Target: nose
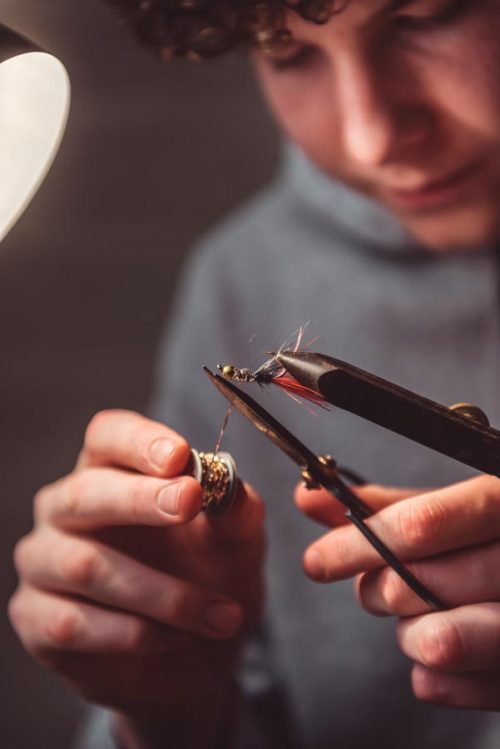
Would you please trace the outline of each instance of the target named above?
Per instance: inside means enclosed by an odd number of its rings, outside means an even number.
[[[411,89],[411,79],[406,81],[399,71],[376,68],[376,64],[359,56],[343,60],[337,71],[337,97],[342,142],[346,155],[361,165],[369,167],[382,166],[408,157],[427,140],[429,129],[429,117],[425,107],[419,100],[418,92]]]

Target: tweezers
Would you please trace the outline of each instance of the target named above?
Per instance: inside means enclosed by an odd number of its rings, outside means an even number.
[[[374,512],[356,496],[349,486],[348,482],[357,484],[364,483],[354,472],[339,467],[332,458],[320,456],[314,453],[250,396],[231,382],[211,372],[207,367],[202,367],[210,380],[231,405],[243,415],[301,468],[302,476],[308,486],[322,486],[346,507],[346,517],[354,524],[383,559],[425,603],[435,610],[443,610],[447,608],[444,603],[417,579],[365,522]]]
[[[490,426],[487,416],[479,407],[472,404],[462,403],[446,407],[345,362],[320,353],[287,351],[274,354],[277,360],[298,383],[311,389],[330,403],[483,472],[500,477],[500,432]]]

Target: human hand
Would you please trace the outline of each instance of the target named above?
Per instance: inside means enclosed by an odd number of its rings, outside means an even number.
[[[75,470],[68,476],[40,490],[35,498],[33,530],[16,545],[15,562],[21,582],[9,606],[11,621],[28,652],[43,665],[55,670],[85,699],[114,708],[137,725],[152,727],[167,721],[170,738],[182,730],[183,746],[190,746],[189,732],[203,734],[203,746],[210,746],[210,730],[215,736],[244,633],[255,625],[260,615],[263,597],[261,572],[264,550],[262,503],[250,487],[241,485],[233,508],[223,517],[211,518],[200,511],[202,499],[201,487],[192,477],[182,475],[191,455],[186,441],[167,427],[131,412],[109,411],[98,413],[90,422]]]
[[[321,490],[308,491],[303,485],[297,488],[296,502],[305,514],[333,529],[309,547],[304,554],[304,569],[311,578],[319,582],[331,582],[356,575],[355,587],[359,602],[368,611],[379,616],[392,615],[399,617],[397,633],[400,647],[413,662],[412,683],[414,694],[421,700],[452,707],[500,710],[500,584],[497,572],[500,562],[500,479],[489,476],[483,476],[433,491],[388,489],[371,485],[356,489],[356,494],[376,512],[367,522],[387,545],[424,585],[450,607],[447,611],[433,612],[382,560],[357,529],[344,519],[344,511],[328,492]]]

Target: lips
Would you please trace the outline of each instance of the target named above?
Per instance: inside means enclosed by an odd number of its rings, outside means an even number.
[[[480,168],[479,164],[475,162],[455,171],[451,175],[434,180],[430,180],[412,189],[393,187],[382,188],[380,192],[383,200],[389,204],[398,207],[413,209],[438,207],[458,200],[466,187],[477,174]]]

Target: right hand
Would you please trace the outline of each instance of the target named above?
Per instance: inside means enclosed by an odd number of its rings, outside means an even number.
[[[256,625],[262,609],[263,504],[250,487],[242,485],[232,509],[223,517],[211,518],[200,511],[202,497],[201,486],[190,476],[182,475],[191,455],[186,441],[167,427],[128,411],[106,411],[96,414],[87,429],[83,448],[73,473],[40,490],[35,498],[34,529],[17,544],[14,556],[20,582],[8,608],[12,623],[28,652],[42,664],[59,672],[83,698],[114,708],[137,723],[167,721],[171,731],[184,715],[188,733],[195,714],[202,728],[204,708],[208,723],[216,721],[228,691],[244,632]],[[160,496],[169,503],[166,512],[159,508]],[[204,728],[205,746],[210,745]]]

